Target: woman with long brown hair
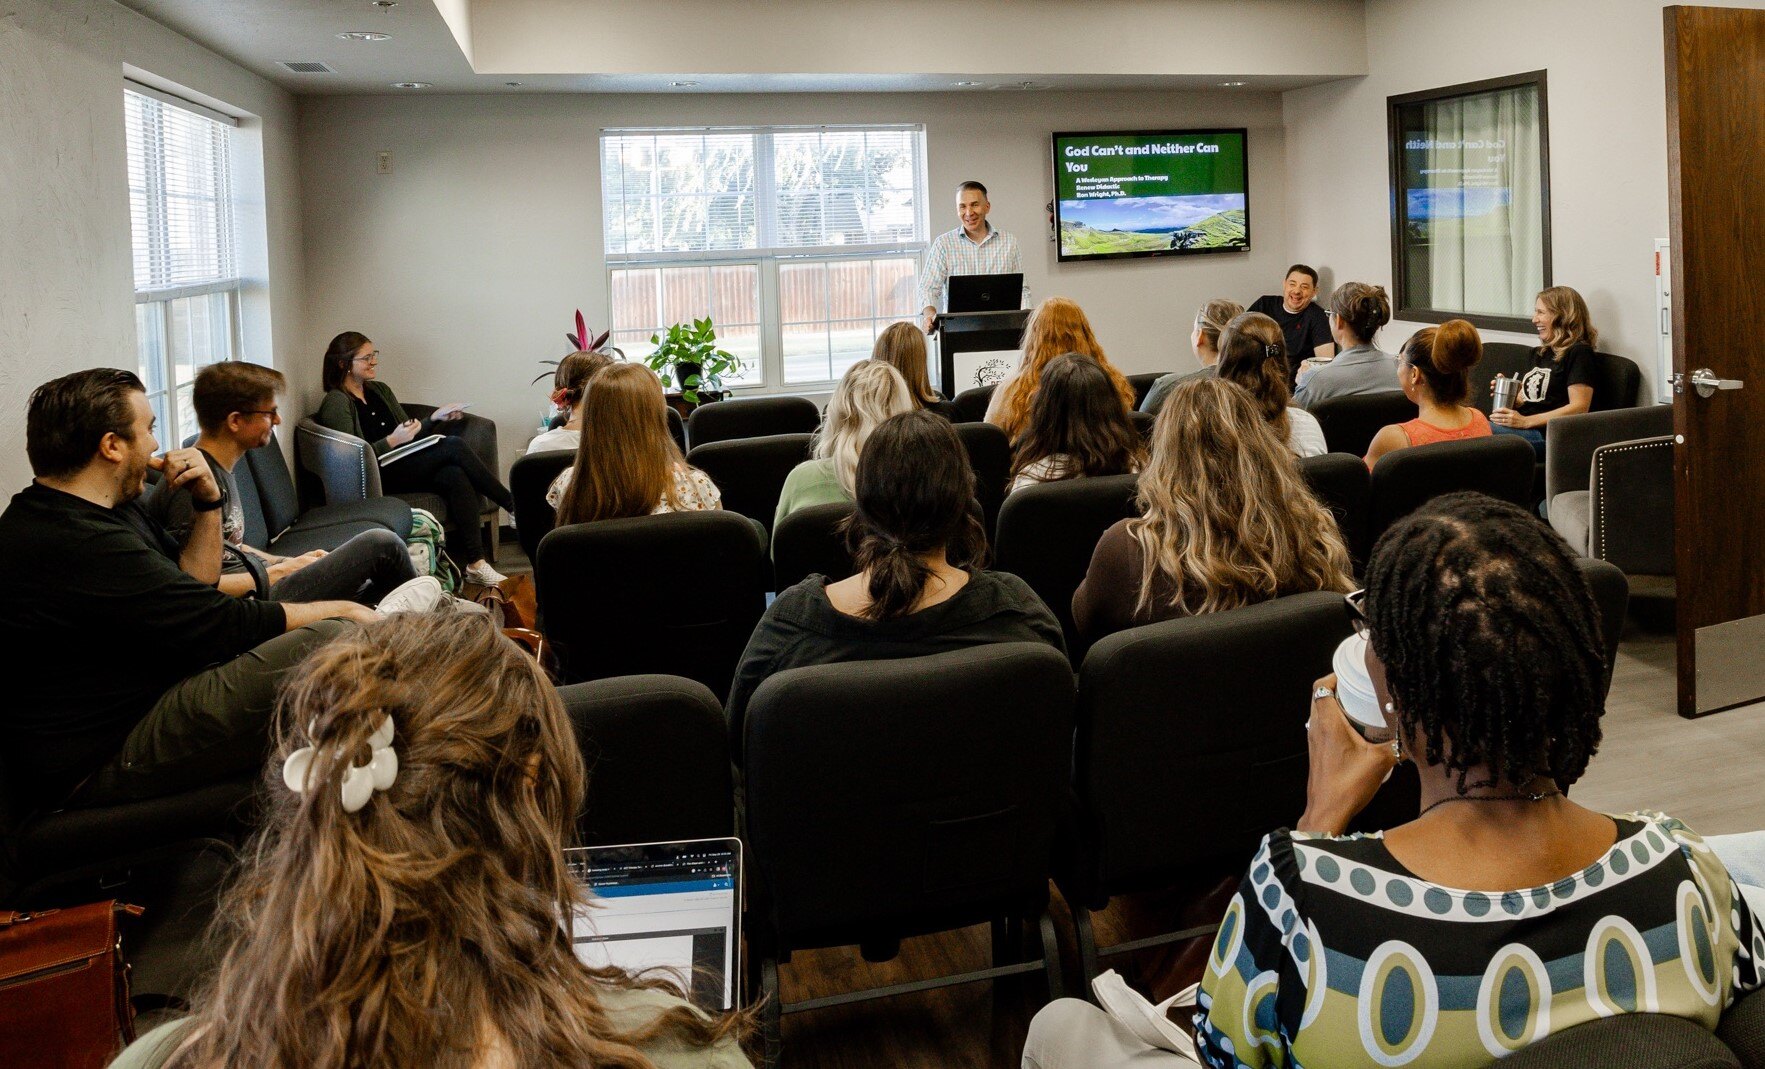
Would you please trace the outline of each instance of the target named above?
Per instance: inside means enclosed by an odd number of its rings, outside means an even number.
[[[895,322],[883,330],[874,344],[871,359],[890,365],[902,376],[915,403],[922,408],[937,410],[946,401],[929,383],[927,350],[924,334],[915,323],[909,321]]]
[[[615,363],[597,375],[583,402],[582,435],[575,465],[562,471],[547,491],[547,501],[556,509],[558,525],[672,512],[720,509],[721,493],[706,474],[687,465],[667,427],[666,406],[659,378],[645,366],[632,363]]]
[[[990,398],[985,420],[1002,428],[1013,440],[1021,433],[1048,362],[1067,353],[1076,353],[1094,359],[1108,374],[1125,411],[1134,409],[1135,391],[1123,374],[1109,362],[1082,309],[1068,298],[1054,297],[1043,301],[1032,314],[1025,328],[1019,365],[1015,371],[997,385]]]
[[[1221,335],[1217,378],[1236,383],[1248,391],[1276,435],[1297,456],[1319,455],[1328,451],[1320,423],[1309,413],[1290,404],[1289,368],[1284,336],[1280,326],[1269,316],[1255,312],[1246,312],[1232,318]]]
[[[805,665],[919,656],[991,642],[1040,641],[1065,649],[1061,625],[1032,589],[1015,575],[985,570],[986,537],[974,499],[974,475],[962,443],[948,419],[919,409],[887,419],[867,438],[858,460],[854,513],[846,528],[858,574],[833,582],[816,573],[781,593],[767,609],[745,649],[730,692],[727,710],[732,730],[739,737],[747,702],[760,683],[776,672]]]
[[[1514,434],[1526,439],[1542,458],[1545,446],[1544,426],[1554,419],[1588,412],[1593,402],[1596,352],[1599,337],[1582,296],[1570,286],[1553,286],[1538,293],[1532,320],[1541,342],[1531,353],[1531,368],[1521,377],[1516,406],[1496,409],[1489,415],[1496,434]]]
[[[1333,515],[1313,495],[1255,399],[1241,387],[1222,379],[1201,379],[1174,388],[1154,427],[1151,458],[1139,481],[1140,518],[1118,521],[1100,538],[1086,576],[1073,597],[1073,613],[1078,634],[1088,644],[1108,634],[1145,623],[1224,610],[1304,591],[1353,589],[1351,563]]]
[[[1139,471],[1145,456],[1145,447],[1130,417],[1121,407],[1108,373],[1095,361],[1077,354],[1065,354],[1048,363],[1025,426],[1014,445],[1009,492],[1038,483],[1093,476],[1124,474]]]
[[[690,1007],[667,980],[588,966],[575,955],[573,934],[585,894],[564,863],[585,792],[584,762],[556,690],[536,663],[478,616],[399,614],[350,631],[317,650],[292,676],[280,701],[274,757],[266,776],[267,820],[216,917],[227,950],[192,1015],[149,1032],[114,1064],[131,1069],[223,1069],[234,1066],[423,1066],[480,1069],[543,1065],[681,1069],[749,1066],[738,1046],[742,1017],[711,1018]]]

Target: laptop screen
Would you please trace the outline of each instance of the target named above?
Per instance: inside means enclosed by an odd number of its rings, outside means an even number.
[[[658,967],[669,971],[696,1004],[710,1011],[734,1009],[739,999],[741,855],[738,839],[711,840],[582,848],[565,851],[571,873],[589,888],[592,905],[578,910],[574,942],[578,957],[590,966],[615,966],[634,973]]]

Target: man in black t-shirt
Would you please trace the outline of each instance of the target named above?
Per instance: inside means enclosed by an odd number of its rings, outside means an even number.
[[[1329,359],[1335,355],[1336,348],[1325,311],[1313,301],[1317,292],[1318,273],[1305,264],[1293,264],[1286,275],[1282,294],[1260,296],[1247,310],[1271,316],[1282,330],[1288,354],[1290,387],[1295,381],[1299,365],[1303,360],[1314,357]]]
[[[139,379],[127,370],[91,369],[53,380],[32,393],[27,416],[27,450],[35,478],[0,515],[0,558],[9,564],[8,582],[0,585],[0,643],[13,657],[8,699],[0,707],[8,776],[35,805],[98,805],[175,793],[258,769],[264,761],[268,720],[281,674],[344,625],[337,618],[372,621],[372,611],[351,602],[280,603],[230,597],[219,591],[222,498],[208,465],[194,448],[155,457],[154,416]],[[186,574],[161,531],[148,540],[123,512],[141,493],[148,468],[160,470],[168,487],[188,490],[194,503],[192,531],[179,556],[193,574]]]

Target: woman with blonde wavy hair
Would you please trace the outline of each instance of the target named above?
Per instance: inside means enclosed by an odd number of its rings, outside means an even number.
[[[614,363],[593,377],[593,385],[582,399],[581,436],[575,464],[559,474],[547,491],[546,499],[557,512],[557,525],[675,512],[721,509],[721,493],[706,473],[688,466],[668,430],[666,406],[660,380],[651,369],[636,363]]]
[[[792,512],[815,505],[852,501],[858,458],[865,441],[876,427],[891,416],[917,409],[906,381],[894,367],[880,360],[868,359],[856,362],[842,378],[830,400],[812,447],[812,458],[797,465],[786,477],[775,512],[774,526]]]
[[[1032,314],[1025,328],[1018,368],[994,388],[984,420],[1002,428],[1014,440],[1023,429],[1040,384],[1042,372],[1050,361],[1064,354],[1073,353],[1092,359],[1106,370],[1126,412],[1134,409],[1135,391],[1123,374],[1109,362],[1084,312],[1075,302],[1063,297],[1052,297],[1042,302]]]
[[[1529,370],[1521,376],[1516,404],[1511,408],[1496,408],[1489,417],[1496,434],[1512,434],[1525,438],[1542,459],[1545,447],[1544,426],[1554,419],[1589,412],[1594,398],[1598,336],[1582,295],[1568,286],[1553,286],[1538,293],[1532,320],[1541,344],[1532,351]]]
[[[1078,635],[1087,645],[1108,634],[1150,622],[1226,610],[1299,592],[1354,589],[1350,562],[1334,517],[1313,495],[1253,397],[1241,387],[1222,379],[1200,379],[1178,385],[1171,393],[1155,424],[1150,461],[1139,479],[1140,518],[1118,521],[1099,540],[1086,576],[1073,597],[1073,613]]]
[[[584,892],[567,871],[564,854],[586,791],[583,761],[558,694],[537,664],[478,616],[400,614],[347,633],[316,651],[291,677],[279,706],[274,754],[266,775],[267,820],[216,917],[227,950],[192,1014],[147,1033],[114,1064],[128,1069],[396,1065],[481,1069],[522,1066],[721,1067],[749,1066],[737,1043],[747,1022],[740,1016],[709,1017],[688,1005],[667,980],[585,965],[574,952],[573,931]]]

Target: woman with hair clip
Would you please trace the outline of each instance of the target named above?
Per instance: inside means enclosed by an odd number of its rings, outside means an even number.
[[[858,574],[833,583],[817,573],[779,594],[760,620],[737,669],[727,706],[731,726],[738,736],[749,697],[764,679],[779,671],[813,664],[920,656],[994,642],[1041,641],[1065,650],[1061,627],[1051,612],[1023,581],[1007,573],[983,570],[987,542],[974,499],[974,477],[964,448],[949,420],[923,410],[890,417],[869,436],[858,458],[854,513],[846,528]]]
[[[1103,476],[1138,472],[1144,462],[1145,448],[1137,429],[1121,406],[1109,376],[1097,362],[1077,354],[1065,354],[1048,363],[1025,426],[1014,445],[1009,492],[1038,483],[1090,476]]]
[[[1517,434],[1530,442],[1541,458],[1545,448],[1544,426],[1552,420],[1589,411],[1593,402],[1597,335],[1583,298],[1574,288],[1557,285],[1539,292],[1532,320],[1542,343],[1532,351],[1531,367],[1520,379],[1517,404],[1511,408],[1497,408],[1489,415],[1496,434]]]
[[[868,359],[855,363],[842,378],[830,400],[812,446],[812,458],[793,467],[784,482],[775,512],[774,526],[792,512],[815,505],[852,501],[859,454],[865,440],[883,420],[916,408],[907,383],[893,366],[880,360]],[[916,333],[918,328],[910,324],[896,324]]]
[[[1469,373],[1482,357],[1482,343],[1476,328],[1466,320],[1450,320],[1437,327],[1426,327],[1414,333],[1401,349],[1397,380],[1405,396],[1419,407],[1418,419],[1382,428],[1372,440],[1365,461],[1370,470],[1382,456],[1408,447],[1489,436],[1492,432],[1490,422],[1479,409],[1464,403],[1469,395]]]
[[[515,507],[512,494],[461,439],[447,436],[464,414],[464,404],[442,405],[429,420],[410,419],[389,387],[377,380],[378,350],[366,336],[352,330],[333,337],[323,358],[322,385],[327,392],[313,420],[328,428],[366,440],[378,457],[427,433],[445,436],[436,443],[381,467],[381,484],[388,493],[418,492],[435,493],[444,498],[456,528],[449,535],[455,559],[467,562],[462,569],[468,581],[493,586],[506,580],[485,557],[479,522],[481,495],[512,515]]]
[[[704,472],[688,466],[667,428],[665,395],[654,371],[636,363],[615,363],[596,376],[582,403],[581,439],[575,464],[560,473],[548,489],[546,499],[556,511],[558,525],[676,512],[721,509],[721,492]]]
[[[1245,309],[1237,303],[1226,299],[1214,299],[1207,302],[1197,313],[1190,338],[1191,350],[1201,366],[1196,370],[1182,373],[1174,372],[1157,378],[1140,406],[1140,411],[1156,416],[1173,388],[1181,382],[1213,376],[1219,356],[1218,348],[1220,335],[1226,324]]]
[[[567,422],[539,433],[528,444],[527,453],[558,450],[576,450],[580,444],[581,434],[582,401],[593,378],[614,362],[614,358],[603,352],[578,351],[563,358],[556,368],[550,400],[553,405],[568,410]]]
[[[1194,1035],[1202,1064],[1218,1067],[1403,1065],[1417,1069],[1479,1069],[1543,1038],[1604,1017],[1643,1012],[1679,1016],[1711,1030],[1736,996],[1761,986],[1765,932],[1723,858],[1757,836],[1701,838],[1675,818],[1652,812],[1608,815],[1581,807],[1566,796],[1600,746],[1607,673],[1596,603],[1569,547],[1534,515],[1483,495],[1458,493],[1435,499],[1397,523],[1373,550],[1364,596],[1350,596],[1349,608],[1368,641],[1362,683],[1373,696],[1350,721],[1331,674],[1315,684],[1307,730],[1309,765],[1305,808],[1294,827],[1266,835],[1226,913],[1201,984]],[[1098,1011],[1061,1001],[1033,1022],[1023,1064],[1041,1069],[1190,1064],[1146,1046]],[[1419,773],[1421,806],[1414,820],[1384,832],[1344,834],[1398,761],[1412,761]],[[1368,741],[1369,718],[1390,741]]]
[[[265,776],[266,820],[215,917],[224,954],[189,1016],[151,1030],[112,1063],[124,1069],[224,1069],[235,1066],[424,1066],[484,1069],[523,1066],[615,1066],[630,1069],[732,1069],[751,1065],[738,1046],[747,1022],[742,1016],[709,1017],[684,1001],[676,984],[656,973],[634,975],[584,964],[573,947],[585,894],[564,863],[585,794],[584,761],[556,690],[537,664],[480,617],[397,615],[348,632],[316,651],[294,673],[281,697],[274,755]]]
[[[1216,373],[1218,378],[1233,382],[1248,390],[1271,428],[1295,455],[1303,457],[1323,454],[1329,450],[1320,425],[1314,417],[1304,410],[1290,405],[1287,356],[1282,330],[1273,319],[1260,313],[1246,312],[1232,318],[1221,335],[1221,356]]]
[[[951,419],[957,413],[953,405],[929,385],[928,356],[924,333],[915,322],[903,321],[892,324],[881,332],[874,345],[871,359],[888,364],[901,374],[910,395],[918,407],[934,411]]]
[[[1072,604],[1076,631],[1087,646],[1109,634],[1151,622],[1226,610],[1294,593],[1353,589],[1350,560],[1333,515],[1315,498],[1253,398],[1238,385],[1218,378],[1181,383],[1171,394],[1154,427],[1151,457],[1139,481],[1139,518],[1118,521],[1101,536]]]
[[[1023,429],[1047,364],[1059,356],[1072,352],[1094,359],[1108,374],[1125,412],[1134,408],[1134,390],[1123,374],[1108,361],[1082,309],[1068,298],[1054,297],[1046,300],[1036,308],[1025,327],[1018,367],[994,388],[984,420],[1001,427],[1010,439],[1016,439]]]
[[[1340,286],[1332,293],[1326,314],[1338,353],[1327,361],[1312,357],[1300,363],[1293,404],[1307,410],[1317,402],[1335,397],[1393,392],[1397,358],[1376,348],[1373,343],[1379,329],[1391,320],[1391,309],[1384,287],[1351,281]]]

